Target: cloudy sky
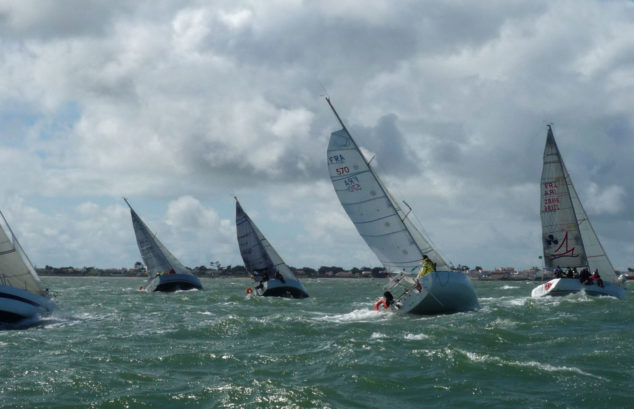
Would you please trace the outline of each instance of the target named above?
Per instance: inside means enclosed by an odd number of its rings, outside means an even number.
[[[630,1],[551,0],[425,1],[266,0],[182,1],[0,0],[0,206],[35,265],[129,267],[140,259],[124,195],[169,249],[188,266],[208,265],[212,259],[226,264],[242,264],[235,237],[234,194],[290,266],[372,266],[379,265],[342,210],[327,175],[326,150],[329,134],[339,127],[322,96],[328,94],[352,133],[395,196],[411,204],[420,223],[444,256],[455,264],[526,268],[540,263],[539,181],[547,123],[553,123],[558,144],[590,218],[616,268],[634,267],[634,3]]]

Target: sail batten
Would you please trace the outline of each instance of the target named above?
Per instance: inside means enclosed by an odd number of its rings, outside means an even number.
[[[387,270],[391,272],[411,272],[420,267],[423,254],[428,255],[440,271],[449,269],[448,265],[430,243],[407,217],[363,155],[358,146],[333,108],[332,109],[343,128],[332,133],[327,150],[327,157],[330,176],[334,189],[343,207],[359,233]]]
[[[582,205],[562,158],[554,138],[552,129],[549,125],[544,155],[541,182],[540,209],[544,258],[546,267],[552,268],[557,267],[566,268],[570,267],[583,268],[588,267],[591,271],[598,270],[603,280],[616,283],[617,279],[614,269],[603,248]]]

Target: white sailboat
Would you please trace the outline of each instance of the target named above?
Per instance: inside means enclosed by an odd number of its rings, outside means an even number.
[[[625,298],[624,277],[618,277],[599,240],[582,205],[565,166],[554,138],[551,126],[549,125],[543,160],[543,167],[541,179],[541,213],[544,262],[547,268],[551,270],[559,267],[563,269],[573,268],[580,269],[587,269],[591,272],[598,271],[604,286],[598,285],[597,281],[588,281],[592,284],[583,284],[579,278],[555,278],[534,288],[531,293],[532,297],[565,295],[583,291],[589,295],[600,295],[613,296],[620,299]]]
[[[264,296],[277,296],[282,297],[305,298],[309,296],[302,284],[293,273],[277,252],[242,208],[236,197],[236,223],[237,237],[240,250],[247,271],[253,275],[255,281],[257,281],[256,294]]]
[[[47,290],[42,289],[41,283],[35,270],[19,243],[3,214],[0,212],[0,324],[15,324],[19,325],[24,322],[34,323],[41,317],[48,315],[54,310],[55,306],[51,300]]]
[[[326,99],[342,128],[331,134],[327,154],[329,173],[336,193],[344,209],[360,234],[388,272],[396,274],[385,289],[391,290],[399,287],[403,292],[394,296],[395,302],[388,307],[394,311],[418,314],[435,314],[467,311],[479,308],[478,301],[470,278],[464,274],[451,270],[447,263],[415,226],[398,204],[365,158],[328,98]],[[421,268],[423,255],[427,255],[436,266],[437,271],[425,275],[417,280],[413,277]]]
[[[178,290],[186,290],[195,289],[202,290],[202,286],[199,279],[195,276],[174,256],[169,251],[151,231],[148,227],[137,214],[125,197],[124,200],[130,209],[133,226],[138,246],[148,274],[148,282],[145,287],[145,291],[157,291],[170,292]]]

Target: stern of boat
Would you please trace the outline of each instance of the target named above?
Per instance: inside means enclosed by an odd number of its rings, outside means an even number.
[[[421,289],[419,290],[414,286],[409,288],[397,301],[400,306],[398,312],[424,315],[431,314],[444,314],[470,311],[480,308],[471,279],[463,273],[451,271],[439,271],[427,274],[420,279]]]

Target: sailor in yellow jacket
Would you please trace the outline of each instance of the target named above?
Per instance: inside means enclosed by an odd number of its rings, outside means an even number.
[[[427,274],[436,270],[433,262],[429,259],[427,255],[423,255],[422,263],[422,267],[417,276],[417,280],[418,279]]]

